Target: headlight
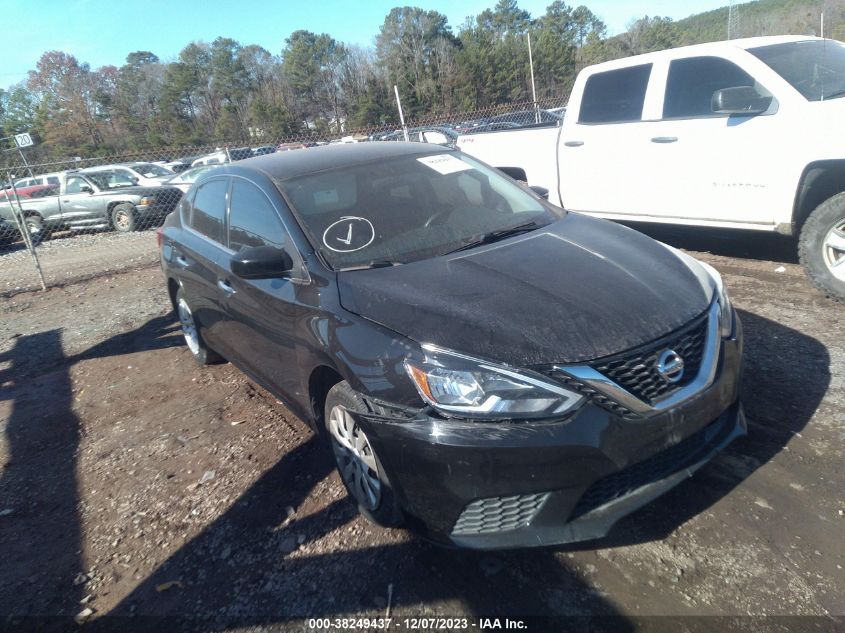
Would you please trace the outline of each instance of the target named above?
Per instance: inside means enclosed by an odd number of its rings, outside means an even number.
[[[699,263],[714,281],[716,298],[720,307],[720,333],[723,338],[729,338],[733,333],[734,328],[733,317],[733,309],[727,292],[725,288],[720,274],[710,265],[705,262],[699,261]]]
[[[533,418],[557,416],[568,413],[582,404],[584,396],[544,380],[541,376],[522,371],[518,371],[429,345],[424,345],[425,359],[421,362],[405,361],[405,369],[423,399],[440,412],[448,416],[494,419]]]
[[[146,196],[141,198],[138,204],[140,206],[150,206],[155,204],[156,200],[156,198],[151,196]]]

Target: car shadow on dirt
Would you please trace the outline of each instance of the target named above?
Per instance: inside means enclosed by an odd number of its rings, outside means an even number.
[[[605,539],[571,546],[570,550],[616,547],[663,539],[681,525],[710,507],[728,494],[754,472],[768,462],[783,449],[790,440],[804,429],[821,403],[831,383],[830,357],[826,347],[816,339],[773,321],[747,311],[738,310],[745,336],[743,378],[741,394],[749,425],[748,436],[739,439],[695,474],[693,478],[618,523]]]
[[[55,614],[75,615],[79,610],[83,582],[77,579],[81,571],[81,530],[78,510],[79,496],[76,477],[77,451],[80,434],[80,421],[72,412],[73,395],[67,363],[59,362],[53,370],[27,380],[20,368],[28,366],[30,359],[42,355],[63,360],[61,334],[57,329],[16,338],[11,349],[0,356],[0,388],[0,400],[11,401],[11,409],[5,423],[5,439],[8,458],[0,475],[0,568],[0,612],[4,617],[12,615]]]
[[[701,252],[709,252],[719,256],[797,264],[798,260],[796,238],[767,232],[733,229],[717,229],[700,227],[639,223],[626,223],[626,225],[653,238],[677,248]]]

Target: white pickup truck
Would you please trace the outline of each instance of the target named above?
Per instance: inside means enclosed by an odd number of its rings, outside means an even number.
[[[462,136],[457,139],[459,149],[494,166],[524,168],[529,183],[550,189],[550,200],[568,209],[615,220],[758,230],[798,236],[799,259],[816,285],[834,298],[845,299],[845,43],[803,36],[751,38],[683,47],[609,62],[585,68],[577,77],[561,127],[529,128]]]

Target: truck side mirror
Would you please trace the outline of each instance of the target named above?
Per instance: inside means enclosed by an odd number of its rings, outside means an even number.
[[[92,194],[94,193],[93,188],[87,185],[82,185],[80,188],[80,192]]]
[[[711,104],[712,111],[717,114],[736,115],[757,115],[766,112],[772,104],[773,96],[762,96],[756,89],[750,86],[739,86],[717,90],[713,93]]]
[[[530,185],[529,188],[537,195],[546,200],[550,199],[549,198],[549,190],[544,187],[536,185]]]
[[[524,169],[520,167],[498,166],[497,169],[501,171],[513,179],[518,181],[527,182],[527,177],[526,173]]]

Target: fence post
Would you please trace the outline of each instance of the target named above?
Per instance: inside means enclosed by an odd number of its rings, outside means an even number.
[[[402,126],[403,131],[404,139],[407,143],[409,140],[408,130],[405,123],[404,116],[400,99],[397,85],[394,85],[395,96],[400,117],[400,121]]]
[[[38,257],[23,215],[23,211],[17,191],[11,176],[11,171],[7,171],[7,175],[11,186],[11,190],[14,195],[15,201],[17,204],[17,209],[8,194],[6,196],[20,232],[26,246],[33,260],[38,275],[42,290],[47,290],[46,285]]]

